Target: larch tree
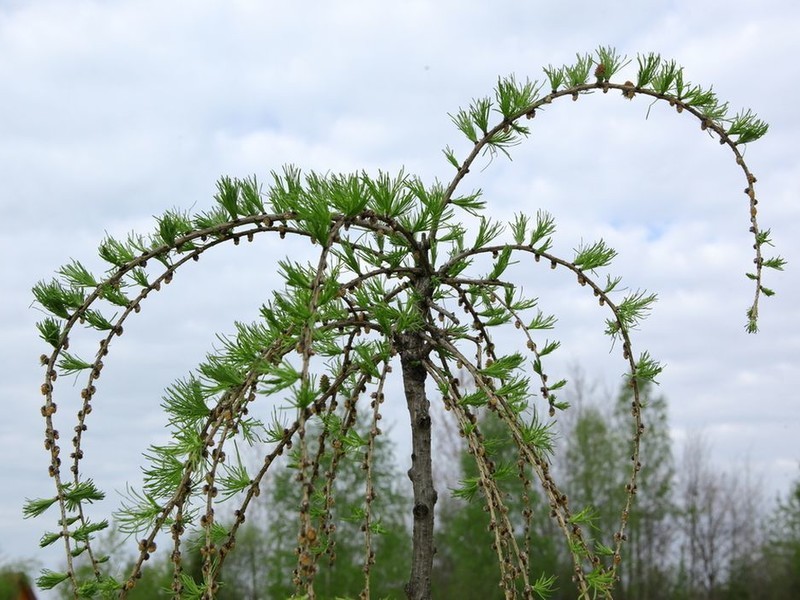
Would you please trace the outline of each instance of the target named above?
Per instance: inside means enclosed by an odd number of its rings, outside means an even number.
[[[530,549],[516,541],[515,528],[528,528],[534,511],[513,515],[498,483],[512,471],[525,489],[535,487],[544,497],[548,512],[572,559],[574,587],[579,598],[611,597],[638,483],[643,425],[641,389],[661,372],[661,364],[633,344],[632,332],[656,302],[655,293],[625,290],[607,269],[617,253],[602,240],[580,244],[568,257],[553,252],[554,218],[544,211],[517,214],[508,224],[493,220],[479,190],[461,190],[480,156],[507,155],[530,134],[530,121],[551,104],[609,92],[625,101],[639,96],[671,105],[684,118],[693,118],[733,156],[745,182],[746,220],[753,237],[754,265],[747,271],[756,292],[747,313],[747,331],[756,332],[760,297],[773,293],[761,282],[765,268],[783,269],[783,258],[764,256],[771,233],[759,226],[755,177],[744,160],[743,147],[766,133],[767,125],[748,109],[733,115],[710,88],[688,82],[680,66],[653,53],[637,56],[629,81],[614,80],[632,63],[611,48],[602,47],[561,67],[548,66],[541,81],[499,78],[492,97],[478,98],[451,116],[469,146],[462,157],[448,146],[443,152],[452,175],[430,184],[404,172],[324,174],[283,167],[265,188],[254,178],[220,178],[214,205],[195,213],[172,209],[157,218],[153,232],[102,240],[98,253],[109,268],[98,276],[74,259],[61,267],[56,278],[39,282],[32,293],[46,315],[37,328],[50,349],[41,356],[44,438],[55,494],[26,502],[25,516],[55,513],[54,526],[43,535],[41,545],[64,544],[65,569],[43,571],[39,587],[68,586],[76,597],[127,596],[157,546],[168,549],[173,570],[172,591],[175,598],[213,598],[239,531],[280,455],[292,452],[300,501],[295,517],[293,585],[298,596],[314,599],[319,562],[336,534],[331,518],[338,467],[345,452],[361,452],[363,580],[355,595],[369,596],[376,536],[374,454],[385,402],[401,401],[390,389],[395,372],[411,422],[411,569],[403,589],[408,599],[430,598],[434,556],[434,510],[438,494],[432,475],[430,396],[434,389],[465,439],[477,470],[461,492],[479,494],[485,505],[498,566],[497,583],[504,597],[546,597],[556,584],[550,574],[531,577]],[[109,522],[92,518],[92,504],[106,494],[84,468],[86,441],[102,387],[102,370],[138,312],[183,270],[224,244],[245,246],[258,235],[306,239],[315,257],[307,262],[287,258],[276,265],[285,285],[263,301],[259,321],[237,324],[191,375],[175,380],[162,401],[171,440],[147,448],[141,488],[131,487],[114,518],[132,537],[137,558],[126,578],[114,578],[92,540]],[[567,381],[549,375],[548,360],[560,343],[545,336],[556,318],[510,279],[508,266],[519,261],[538,269],[566,271],[576,280],[575,293],[591,296],[605,313],[605,328],[631,390],[630,454],[618,468],[628,470],[615,528],[607,544],[590,544],[586,531],[590,515],[574,508],[550,469],[555,414],[568,408],[561,395]],[[515,465],[497,462],[480,426],[478,412],[492,411],[519,452]],[[182,540],[199,530],[202,567],[196,578],[185,571]],[[258,468],[247,468],[236,449],[248,446],[263,453]],[[507,333],[519,335],[521,352],[494,342]],[[61,376],[77,374],[84,382],[76,394]],[[467,390],[456,375],[465,370],[475,387]],[[360,417],[370,424],[364,436],[354,429]],[[90,357],[75,352],[89,342],[96,349]],[[90,577],[80,576],[80,561],[90,564]]]

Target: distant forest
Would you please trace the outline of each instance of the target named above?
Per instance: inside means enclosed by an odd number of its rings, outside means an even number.
[[[757,473],[748,471],[724,472],[712,465],[708,446],[699,435],[687,439],[678,462],[669,432],[667,399],[646,388],[647,435],[643,438],[643,464],[635,508],[631,514],[615,598],[637,600],[745,600],[794,600],[800,597],[800,476],[784,498],[767,498]],[[370,570],[370,598],[402,598],[410,566],[408,507],[411,501],[406,477],[397,464],[395,447],[387,436],[379,436],[372,473],[376,492],[371,548],[367,552],[362,531],[363,476],[360,454],[349,453],[334,484],[336,533],[327,545],[315,586],[318,598],[357,598],[364,587],[364,560],[374,561]],[[579,380],[570,400],[573,408],[561,415],[552,469],[565,485],[573,511],[586,510],[587,534],[598,548],[612,543],[603,536],[615,529],[627,475],[618,468],[629,452],[630,398],[623,388],[615,399],[602,402]],[[438,492],[434,598],[501,599],[490,519],[476,485],[474,462],[464,450],[461,438],[441,413],[437,419]],[[237,538],[236,548],[225,563],[219,599],[285,599],[294,595],[293,572],[296,566],[298,492],[290,458],[286,468],[275,473]],[[532,513],[530,521],[518,519],[517,543],[531,549],[530,578],[555,576],[551,599],[575,598],[571,578],[572,561],[536,487],[517,466],[516,447],[504,439],[505,430],[488,411],[480,421],[514,514]],[[167,555],[155,554],[129,599],[171,598],[172,566]],[[128,558],[117,549],[123,536],[117,531],[102,542],[123,578]],[[187,546],[184,574],[200,578],[201,559],[196,546]],[[5,566],[4,573],[14,573],[14,567]],[[0,577],[0,597],[4,581],[14,580]]]

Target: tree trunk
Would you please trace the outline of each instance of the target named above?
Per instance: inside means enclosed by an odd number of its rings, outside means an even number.
[[[437,500],[437,493],[434,487],[432,470],[430,405],[425,393],[425,382],[427,373],[421,361],[425,351],[423,339],[413,334],[407,334],[401,358],[405,394],[410,417],[412,433],[412,465],[407,474],[412,481],[414,502],[413,511],[412,565],[410,578],[405,588],[407,596],[410,600],[429,600],[431,596],[431,579],[434,550],[434,507]]]

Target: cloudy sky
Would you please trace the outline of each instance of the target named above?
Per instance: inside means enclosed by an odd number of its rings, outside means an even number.
[[[762,303],[761,333],[747,336],[742,325],[753,292],[744,274],[752,263],[745,183],[730,154],[686,116],[639,98],[627,103],[617,94],[597,94],[551,106],[536,117],[531,138],[514,152],[514,162],[499,158],[464,184],[482,188],[495,216],[548,209],[560,225],[555,245],[566,255],[582,241],[603,237],[621,253],[614,266],[630,287],[657,291],[661,300],[634,342],[668,365],[659,388],[669,398],[674,439],[702,430],[712,445],[714,460],[727,469],[749,464],[771,495],[785,490],[798,473],[800,422],[797,387],[800,382],[800,161],[800,117],[797,110],[800,7],[795,0],[606,2],[418,1],[397,2],[115,1],[0,1],[0,282],[0,397],[4,416],[0,423],[0,532],[0,559],[35,556],[39,537],[52,521],[20,522],[23,498],[51,494],[43,437],[38,356],[46,350],[33,325],[42,315],[32,305],[31,287],[72,257],[98,268],[95,249],[106,233],[149,232],[153,217],[168,208],[209,208],[219,175],[266,177],[285,163],[322,171],[407,170],[430,182],[452,176],[441,150],[447,144],[462,152],[467,148],[446,115],[490,92],[499,74],[542,79],[541,66],[571,62],[576,54],[608,44],[631,56],[652,50],[679,61],[690,81],[711,86],[735,110],[750,107],[771,124],[768,136],[747,148],[746,159],[757,177],[761,224],[772,229],[777,249],[790,263],[786,273],[769,272],[767,282],[779,295]],[[211,255],[151,302],[127,329],[106,367],[87,443],[87,473],[111,494],[139,478],[138,457],[163,432],[158,406],[162,388],[188,372],[212,346],[215,332],[230,331],[233,320],[251,320],[275,283],[274,260],[299,250],[276,239]],[[568,282],[543,271],[523,274],[525,289],[560,311],[561,369],[578,363],[589,378],[612,390],[619,380],[619,361],[610,369],[601,313]],[[76,393],[66,381],[60,414]]]

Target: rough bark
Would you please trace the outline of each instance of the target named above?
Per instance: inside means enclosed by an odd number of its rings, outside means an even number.
[[[429,600],[431,596],[431,579],[434,550],[434,507],[437,500],[437,493],[434,486],[432,471],[430,404],[425,393],[425,382],[427,373],[421,362],[425,349],[423,339],[410,333],[406,338],[401,358],[405,394],[410,417],[412,433],[412,465],[408,472],[413,488],[413,511],[412,564],[410,578],[405,588],[407,596],[410,600]]]

